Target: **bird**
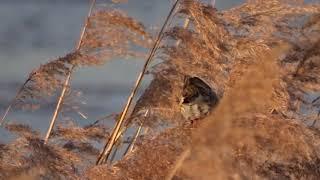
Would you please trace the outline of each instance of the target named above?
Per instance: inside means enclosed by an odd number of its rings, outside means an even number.
[[[184,81],[184,83],[181,95],[180,103],[180,109],[182,116],[192,124],[197,120],[203,119],[211,110],[218,102],[218,98],[217,94],[213,91],[211,87],[198,77],[185,76]]]

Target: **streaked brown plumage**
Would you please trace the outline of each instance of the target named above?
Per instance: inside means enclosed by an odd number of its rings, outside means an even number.
[[[204,82],[204,81],[197,77],[191,77],[187,76],[185,79],[182,95],[180,103],[181,112],[185,119],[192,121],[195,120],[200,119],[206,116],[210,111],[217,103],[218,102],[218,98],[216,94],[211,88],[211,87]]]

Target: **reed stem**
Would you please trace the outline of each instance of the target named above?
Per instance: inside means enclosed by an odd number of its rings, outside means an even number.
[[[124,122],[124,120],[128,112],[129,108],[132,103],[134,97],[141,83],[148,66],[152,59],[159,45],[165,29],[166,28],[169,21],[180,0],[176,0],[176,1],[172,7],[159,33],[152,49],[151,50],[149,55],[137,79],[133,89],[128,99],[120,118],[117,122],[112,132],[110,137],[106,143],[105,147],[104,148],[100,154],[97,160],[96,164],[99,165],[105,162],[108,158],[113,147],[115,143],[116,137],[120,130],[120,129]]]
[[[48,129],[44,140],[44,144],[46,144],[47,143],[57,118],[62,105],[63,100],[65,96],[66,91],[69,86],[69,84],[71,77],[73,71],[75,67],[75,65],[72,65],[65,80],[62,90],[60,95],[56,106]],[[79,50],[83,41],[83,38],[87,28],[88,24],[89,18],[91,15],[96,2],[96,0],[92,0],[90,7],[84,26],[83,26],[79,41],[78,42],[76,48],[76,50]]]
[[[125,157],[128,153],[132,152],[133,149],[136,141],[137,141],[137,139],[142,129],[142,123],[137,130],[135,134],[134,138],[128,146],[124,154]]]
[[[139,136],[143,126],[145,118],[148,116],[149,112],[149,110],[147,110],[144,115],[144,119],[142,123],[141,123],[136,131],[136,132],[133,139],[128,146],[123,156],[125,156],[130,152],[132,151],[135,143],[138,137]]]
[[[46,144],[47,143],[50,136],[52,130],[60,109],[61,109],[62,102],[64,97],[65,97],[65,95],[67,88],[68,85],[71,77],[71,71],[69,71],[68,74],[67,78],[64,84],[64,86],[62,90],[61,94],[58,100],[57,106],[56,107],[52,118],[48,129],[44,140],[44,144]]]

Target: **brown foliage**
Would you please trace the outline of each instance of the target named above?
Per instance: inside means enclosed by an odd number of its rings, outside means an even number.
[[[98,9],[89,19],[89,23],[81,45],[81,51],[85,52],[86,54],[90,54],[96,57],[99,57],[105,60],[115,57],[144,57],[142,51],[140,54],[137,50],[133,50],[139,47],[146,48],[150,47],[152,41],[152,37],[148,34],[145,28],[141,23],[125,14],[125,13],[119,10],[105,9]]]
[[[214,178],[218,179],[235,178],[245,179],[250,178],[258,179],[263,178],[304,178],[308,179],[318,177],[319,173],[316,169],[319,158],[319,150],[316,145],[318,141],[319,134],[309,129],[295,119],[289,119],[280,114],[273,115],[268,113],[264,113],[273,103],[271,99],[272,96],[273,82],[280,75],[274,67],[274,71],[266,71],[273,67],[276,59],[281,51],[281,48],[277,53],[265,55],[258,64],[248,69],[232,90],[228,91],[213,114],[206,119],[207,120],[197,131],[193,140],[192,153],[182,166],[181,172],[180,176],[187,177],[194,179],[207,179]]]
[[[0,173],[1,179],[4,179],[27,173],[35,168],[37,169],[35,175],[40,178],[57,178],[68,177],[72,178],[76,177],[75,165],[81,161],[76,154],[72,153],[61,148],[57,146],[48,146],[43,144],[43,141],[36,137],[21,137],[13,142],[2,147],[1,158],[1,169]]]
[[[89,141],[87,140],[92,140],[99,141],[107,138],[108,136],[108,132],[107,128],[101,125],[95,125],[84,127],[82,128],[75,125],[68,126],[64,125],[63,126],[59,125],[53,133],[54,138],[55,137],[62,138],[66,140],[76,140],[82,142]]]
[[[86,174],[89,178],[102,179],[108,177],[114,179],[164,179],[170,170],[173,166],[176,158],[179,154],[183,152],[184,148],[188,146],[190,141],[190,129],[172,128],[158,134],[158,133],[139,140],[138,145],[135,150],[123,159],[115,164],[111,167],[107,165],[99,166],[93,168],[89,170]]]
[[[61,89],[63,85],[64,80],[67,74],[71,69],[73,64],[77,62],[77,63],[81,63],[85,57],[78,52],[75,52],[68,54],[64,57],[59,58],[46,64],[42,65],[37,69],[30,73],[27,83],[25,84],[15,100],[15,104],[24,108],[30,108],[32,109],[39,108],[39,105],[44,102],[49,101],[50,97],[54,96],[57,92],[57,90]]]
[[[45,102],[57,93],[62,88],[67,75],[78,67],[89,66],[96,66],[103,65],[108,60],[118,57],[126,58],[131,57],[144,57],[144,53],[140,48],[149,48],[152,41],[152,37],[147,32],[144,26],[139,22],[119,10],[111,10],[107,8],[102,8],[96,7],[97,10],[89,17],[88,22],[84,36],[81,41],[80,48],[64,56],[40,66],[39,68],[30,73],[29,77],[25,84],[22,88],[15,100],[16,107],[21,107],[25,109],[36,109],[40,107],[41,103]],[[69,94],[70,95],[74,94],[71,90]]]
[[[309,127],[310,123],[319,117],[320,42],[319,19],[320,6],[316,4],[304,4],[299,1],[289,2],[274,0],[249,2],[235,8],[221,12],[199,1],[193,0],[183,0],[169,29],[163,34],[161,44],[156,53],[159,63],[149,69],[154,79],[139,99],[126,124],[126,128],[135,123],[152,130],[147,135],[139,136],[135,149],[122,159],[110,165],[93,166],[93,157],[98,154],[97,143],[109,136],[104,126],[94,125],[85,127],[69,126],[59,126],[55,131],[50,145],[44,145],[31,128],[19,125],[7,125],[7,129],[23,136],[9,144],[0,145],[0,177],[4,178],[30,171],[38,167],[41,178],[78,178],[80,174],[89,179],[197,179],[315,179],[320,176],[319,167],[319,145],[320,134],[317,126]],[[144,50],[150,47],[152,39],[143,25],[119,10],[99,8],[89,20],[89,25],[79,51],[42,66],[31,75],[25,89],[19,99],[24,103],[25,99],[51,96],[61,87],[64,77],[73,65],[80,66],[97,65],[113,57],[142,57]],[[185,126],[185,119],[181,116],[179,102],[183,87],[184,76],[196,76],[206,82],[218,96],[219,102],[209,115],[190,127]],[[183,27],[180,24],[187,17],[190,21],[189,27]]]

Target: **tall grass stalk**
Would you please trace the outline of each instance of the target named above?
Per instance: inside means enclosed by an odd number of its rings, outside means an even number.
[[[100,154],[97,160],[96,164],[98,165],[103,163],[107,160],[114,145],[116,141],[117,134],[118,134],[124,122],[126,116],[128,112],[129,108],[132,103],[134,97],[141,83],[148,66],[154,56],[155,53],[158,48],[168,23],[170,18],[171,18],[176,8],[180,1],[181,0],[176,0],[176,1],[173,5],[159,33],[153,47],[150,52],[150,53],[139,75],[132,91],[129,97],[128,98],[126,105],[123,110],[120,118],[117,122],[112,132],[110,137],[107,142],[103,150]]]
[[[144,122],[144,120],[139,126],[135,133],[134,137],[127,147],[123,156],[125,156],[130,152],[133,150],[134,145],[137,140],[137,139],[141,132]],[[148,118],[147,117],[149,113],[149,110],[147,110],[144,115],[144,118]]]
[[[111,165],[114,160],[121,145],[121,142],[118,141],[121,139],[118,139],[118,140],[115,147],[112,155],[109,162],[110,162]]]
[[[125,156],[133,150],[135,142],[137,141],[137,139],[141,132],[143,126],[143,122],[142,124],[140,124],[136,131],[134,135],[134,137],[127,147],[123,156]],[[189,27],[190,23],[190,19],[191,18],[187,17],[186,18],[184,21],[183,28],[186,29]],[[176,46],[180,46],[179,45],[181,42],[181,40],[179,40],[176,42]],[[146,117],[148,115],[149,111],[150,110],[147,110],[144,116]],[[110,162],[112,162],[114,158],[114,153]],[[180,8],[175,8],[178,9]],[[118,150],[118,145],[117,148]],[[125,129],[124,131],[126,131]]]
[[[139,136],[142,129],[143,124],[141,124],[136,131],[136,132],[133,139],[129,145],[128,146],[124,154],[125,157],[128,153],[132,152],[132,151],[134,147],[134,145],[137,140],[138,136]]]
[[[123,135],[122,137],[123,133],[128,129],[126,128],[122,128],[117,135],[116,138],[115,142],[116,146],[114,151],[111,157],[109,162],[110,162],[111,165],[114,160],[118,151],[122,145],[123,142],[121,142]]]
[[[51,120],[50,124],[45,137],[44,141],[45,145],[47,143],[54,125],[59,113],[67,88],[68,88],[72,73],[75,67],[75,65],[72,65],[64,83],[63,88],[60,95]],[[88,25],[88,20],[91,15],[96,2],[96,0],[92,0],[91,3],[91,5],[88,14],[86,18],[86,21],[84,25],[81,33],[80,38],[76,47],[76,50],[79,50],[81,46],[86,29]]]

